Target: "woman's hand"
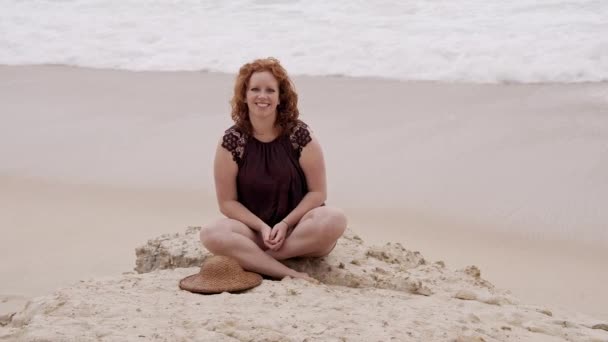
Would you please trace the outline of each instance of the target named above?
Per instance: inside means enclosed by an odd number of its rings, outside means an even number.
[[[271,237],[272,229],[270,226],[266,225],[264,225],[261,229],[261,233],[263,238],[264,244],[270,249],[272,249],[274,245],[274,244],[271,243]]]
[[[279,250],[282,246],[285,240],[287,233],[289,227],[283,220],[275,225],[272,229],[270,236],[270,242],[271,246],[268,247],[272,250],[275,251]]]

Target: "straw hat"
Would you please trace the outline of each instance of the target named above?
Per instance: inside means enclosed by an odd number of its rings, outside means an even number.
[[[179,287],[184,290],[197,293],[212,294],[226,292],[233,292],[246,290],[257,286],[261,284],[262,278],[259,274],[245,271],[238,263],[235,259],[225,256],[213,256],[206,259],[202,265],[199,273],[186,277],[179,282]]]

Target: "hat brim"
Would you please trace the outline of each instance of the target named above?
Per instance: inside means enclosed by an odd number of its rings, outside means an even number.
[[[225,292],[238,292],[253,288],[261,284],[263,278],[259,274],[251,272],[244,272],[238,275],[237,279],[231,279],[228,281],[223,281],[220,279],[211,279],[204,277],[199,273],[187,277],[180,280],[179,285],[180,289],[196,293],[209,294],[215,294]]]

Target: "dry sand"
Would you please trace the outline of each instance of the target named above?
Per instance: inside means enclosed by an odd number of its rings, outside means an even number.
[[[158,341],[185,341],[202,340],[225,341],[440,341],[608,341],[608,327],[595,318],[574,312],[519,303],[517,299],[483,279],[478,268],[472,265],[456,272],[440,262],[430,263],[420,253],[407,250],[399,243],[388,243],[383,246],[370,246],[351,231],[347,231],[331,255],[325,258],[292,259],[287,262],[290,267],[308,273],[322,282],[317,284],[287,279],[279,282],[267,280],[252,290],[237,294],[199,295],[177,289],[178,280],[199,270],[194,265],[200,265],[210,254],[196,243],[199,227],[189,227],[184,234],[167,234],[155,239],[137,249],[136,271],[143,274],[126,273],[121,276],[85,280],[29,302],[24,310],[1,321],[6,327],[0,329],[0,339],[26,341],[60,341],[72,339],[86,341],[133,341],[142,339]]]
[[[498,288],[508,289],[524,302],[582,312],[607,321],[608,317],[607,275],[608,213],[601,204],[608,203],[608,88],[605,84],[555,85],[463,85],[362,79],[298,77],[295,81],[301,95],[302,118],[311,125],[323,143],[327,156],[331,204],[346,208],[352,227],[371,243],[399,242],[433,260],[444,260],[448,266],[458,268],[475,263]],[[3,237],[0,242],[0,314],[13,310],[28,297],[45,294],[86,277],[116,275],[133,268],[133,248],[149,237],[201,224],[216,215],[210,168],[214,144],[229,124],[228,103],[233,76],[202,73],[138,73],[45,66],[41,67],[0,67],[0,96],[3,124],[0,128],[0,231]]]

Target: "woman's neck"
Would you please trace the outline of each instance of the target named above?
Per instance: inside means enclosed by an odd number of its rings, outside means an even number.
[[[268,120],[259,120],[251,119],[252,126],[252,130],[253,128],[252,134],[257,137],[270,138],[274,138],[278,134],[278,130],[274,123],[274,118],[269,117]]]

